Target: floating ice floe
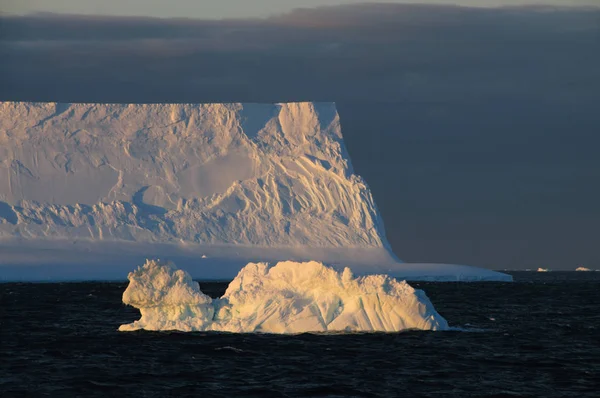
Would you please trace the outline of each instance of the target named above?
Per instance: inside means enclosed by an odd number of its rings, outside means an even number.
[[[386,275],[354,277],[349,267],[339,272],[319,262],[300,263],[289,261],[270,266],[266,263],[250,263],[242,269],[221,298],[212,299],[201,291],[198,283],[186,272],[178,269],[171,263],[158,260],[148,260],[145,265],[130,273],[128,277],[130,283],[123,295],[123,302],[140,309],[141,319],[129,324],[120,325],[119,331],[149,330],[212,331],[243,333],[261,332],[266,333],[291,333],[335,331],[394,332],[413,329],[422,330],[448,330],[448,323],[436,310],[424,292],[413,288],[404,281],[398,281]]]

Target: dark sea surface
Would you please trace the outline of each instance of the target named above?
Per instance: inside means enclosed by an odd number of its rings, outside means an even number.
[[[0,283],[0,397],[47,396],[108,396],[293,397],[508,396],[550,397],[554,396],[600,397],[600,272],[514,272],[516,283],[410,283],[425,290],[437,309],[453,326],[464,330],[444,332],[418,332],[353,334],[243,335],[215,333],[117,332],[118,325],[139,319],[138,311],[120,302],[127,283]],[[202,291],[214,297],[221,296],[228,283],[201,283]]]

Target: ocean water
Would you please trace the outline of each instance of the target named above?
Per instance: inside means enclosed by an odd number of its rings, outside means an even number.
[[[147,397],[187,396],[212,397],[314,397],[484,396],[539,397],[561,396],[600,397],[600,273],[552,272],[548,273],[514,272],[516,283],[411,283],[425,290],[439,312],[458,330],[446,332],[417,332],[356,334],[242,335],[211,333],[117,332],[118,325],[140,318],[137,310],[123,305],[120,300],[127,283],[0,283],[0,396],[124,396]],[[214,297],[221,296],[228,283],[201,283],[202,291]]]

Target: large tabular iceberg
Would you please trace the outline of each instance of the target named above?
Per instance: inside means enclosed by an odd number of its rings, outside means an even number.
[[[410,280],[512,280],[509,275],[467,266],[428,264],[404,264],[396,258],[385,236],[383,220],[366,182],[355,174],[343,140],[340,120],[334,103],[230,104],[81,104],[0,102],[0,280],[119,280],[132,263],[140,263],[148,256],[172,259],[197,279],[232,279],[247,262],[309,261],[316,260],[333,265],[350,266],[356,274],[384,273]]]
[[[378,331],[393,332],[411,329],[428,330],[447,330],[448,325],[445,319],[437,313],[424,291],[414,289],[404,281],[398,281],[385,275],[374,275],[355,278],[349,268],[339,272],[318,262],[295,263],[291,261],[281,262],[271,267],[265,263],[250,263],[240,271],[221,298],[213,300],[202,292],[199,285],[185,271],[176,269],[172,263],[151,260],[128,275],[130,283],[123,295],[123,302],[140,309],[142,319],[119,327],[120,331],[149,330],[216,331],[247,333],[253,332],[274,333],[292,333],[338,331]]]

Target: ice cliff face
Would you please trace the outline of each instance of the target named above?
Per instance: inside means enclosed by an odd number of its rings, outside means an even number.
[[[29,103],[0,102],[0,238],[45,239],[79,239],[113,241],[257,245],[273,247],[300,246],[335,247],[387,247],[382,221],[366,183],[354,174],[342,140],[338,114],[333,104],[294,103],[273,105],[253,104],[174,104],[144,105]]]

